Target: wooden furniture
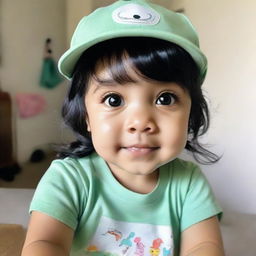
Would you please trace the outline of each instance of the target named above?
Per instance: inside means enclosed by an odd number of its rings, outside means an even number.
[[[7,181],[12,181],[14,178],[15,174],[16,174],[20,171],[20,167],[19,166],[15,161],[13,154],[12,123],[12,116],[11,99],[9,94],[5,92],[0,92],[0,178],[1,178]]]
[[[3,256],[20,256],[21,254],[22,247],[25,239],[25,232],[24,228],[20,225],[16,224],[1,224],[0,222],[0,238],[1,236],[0,243],[0,255]]]
[[[0,92],[0,168],[3,167],[11,165],[15,162],[13,160],[12,139],[12,120],[11,99],[9,94],[4,92]]]

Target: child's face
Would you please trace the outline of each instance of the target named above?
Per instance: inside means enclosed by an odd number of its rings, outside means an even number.
[[[129,74],[139,82],[121,85],[112,80],[106,68],[102,65],[97,68],[97,76],[101,82],[91,79],[85,98],[85,103],[87,111],[87,121],[88,129],[91,133],[93,144],[97,153],[107,162],[113,173],[137,175],[150,175],[160,166],[172,160],[178,156],[185,146],[187,139],[189,115],[190,114],[191,102],[188,92],[178,85],[174,83],[164,83],[147,81],[137,76],[135,72],[129,69]]]

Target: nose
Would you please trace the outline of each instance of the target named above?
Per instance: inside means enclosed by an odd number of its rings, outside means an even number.
[[[128,132],[131,133],[144,133],[151,134],[156,132],[157,130],[157,125],[152,113],[139,109],[141,110],[133,111],[126,120],[126,127]]]

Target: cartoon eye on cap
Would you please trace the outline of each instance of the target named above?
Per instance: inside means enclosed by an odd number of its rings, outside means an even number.
[[[112,14],[112,17],[115,22],[123,24],[135,24],[154,25],[158,23],[160,19],[160,15],[152,9],[147,7],[136,4],[127,4],[114,10]]]

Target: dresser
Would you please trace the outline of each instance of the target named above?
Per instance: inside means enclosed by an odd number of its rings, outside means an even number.
[[[3,167],[7,166],[12,165],[14,161],[13,162],[12,137],[12,117],[11,100],[10,96],[8,93],[2,92],[0,90],[0,168]]]

